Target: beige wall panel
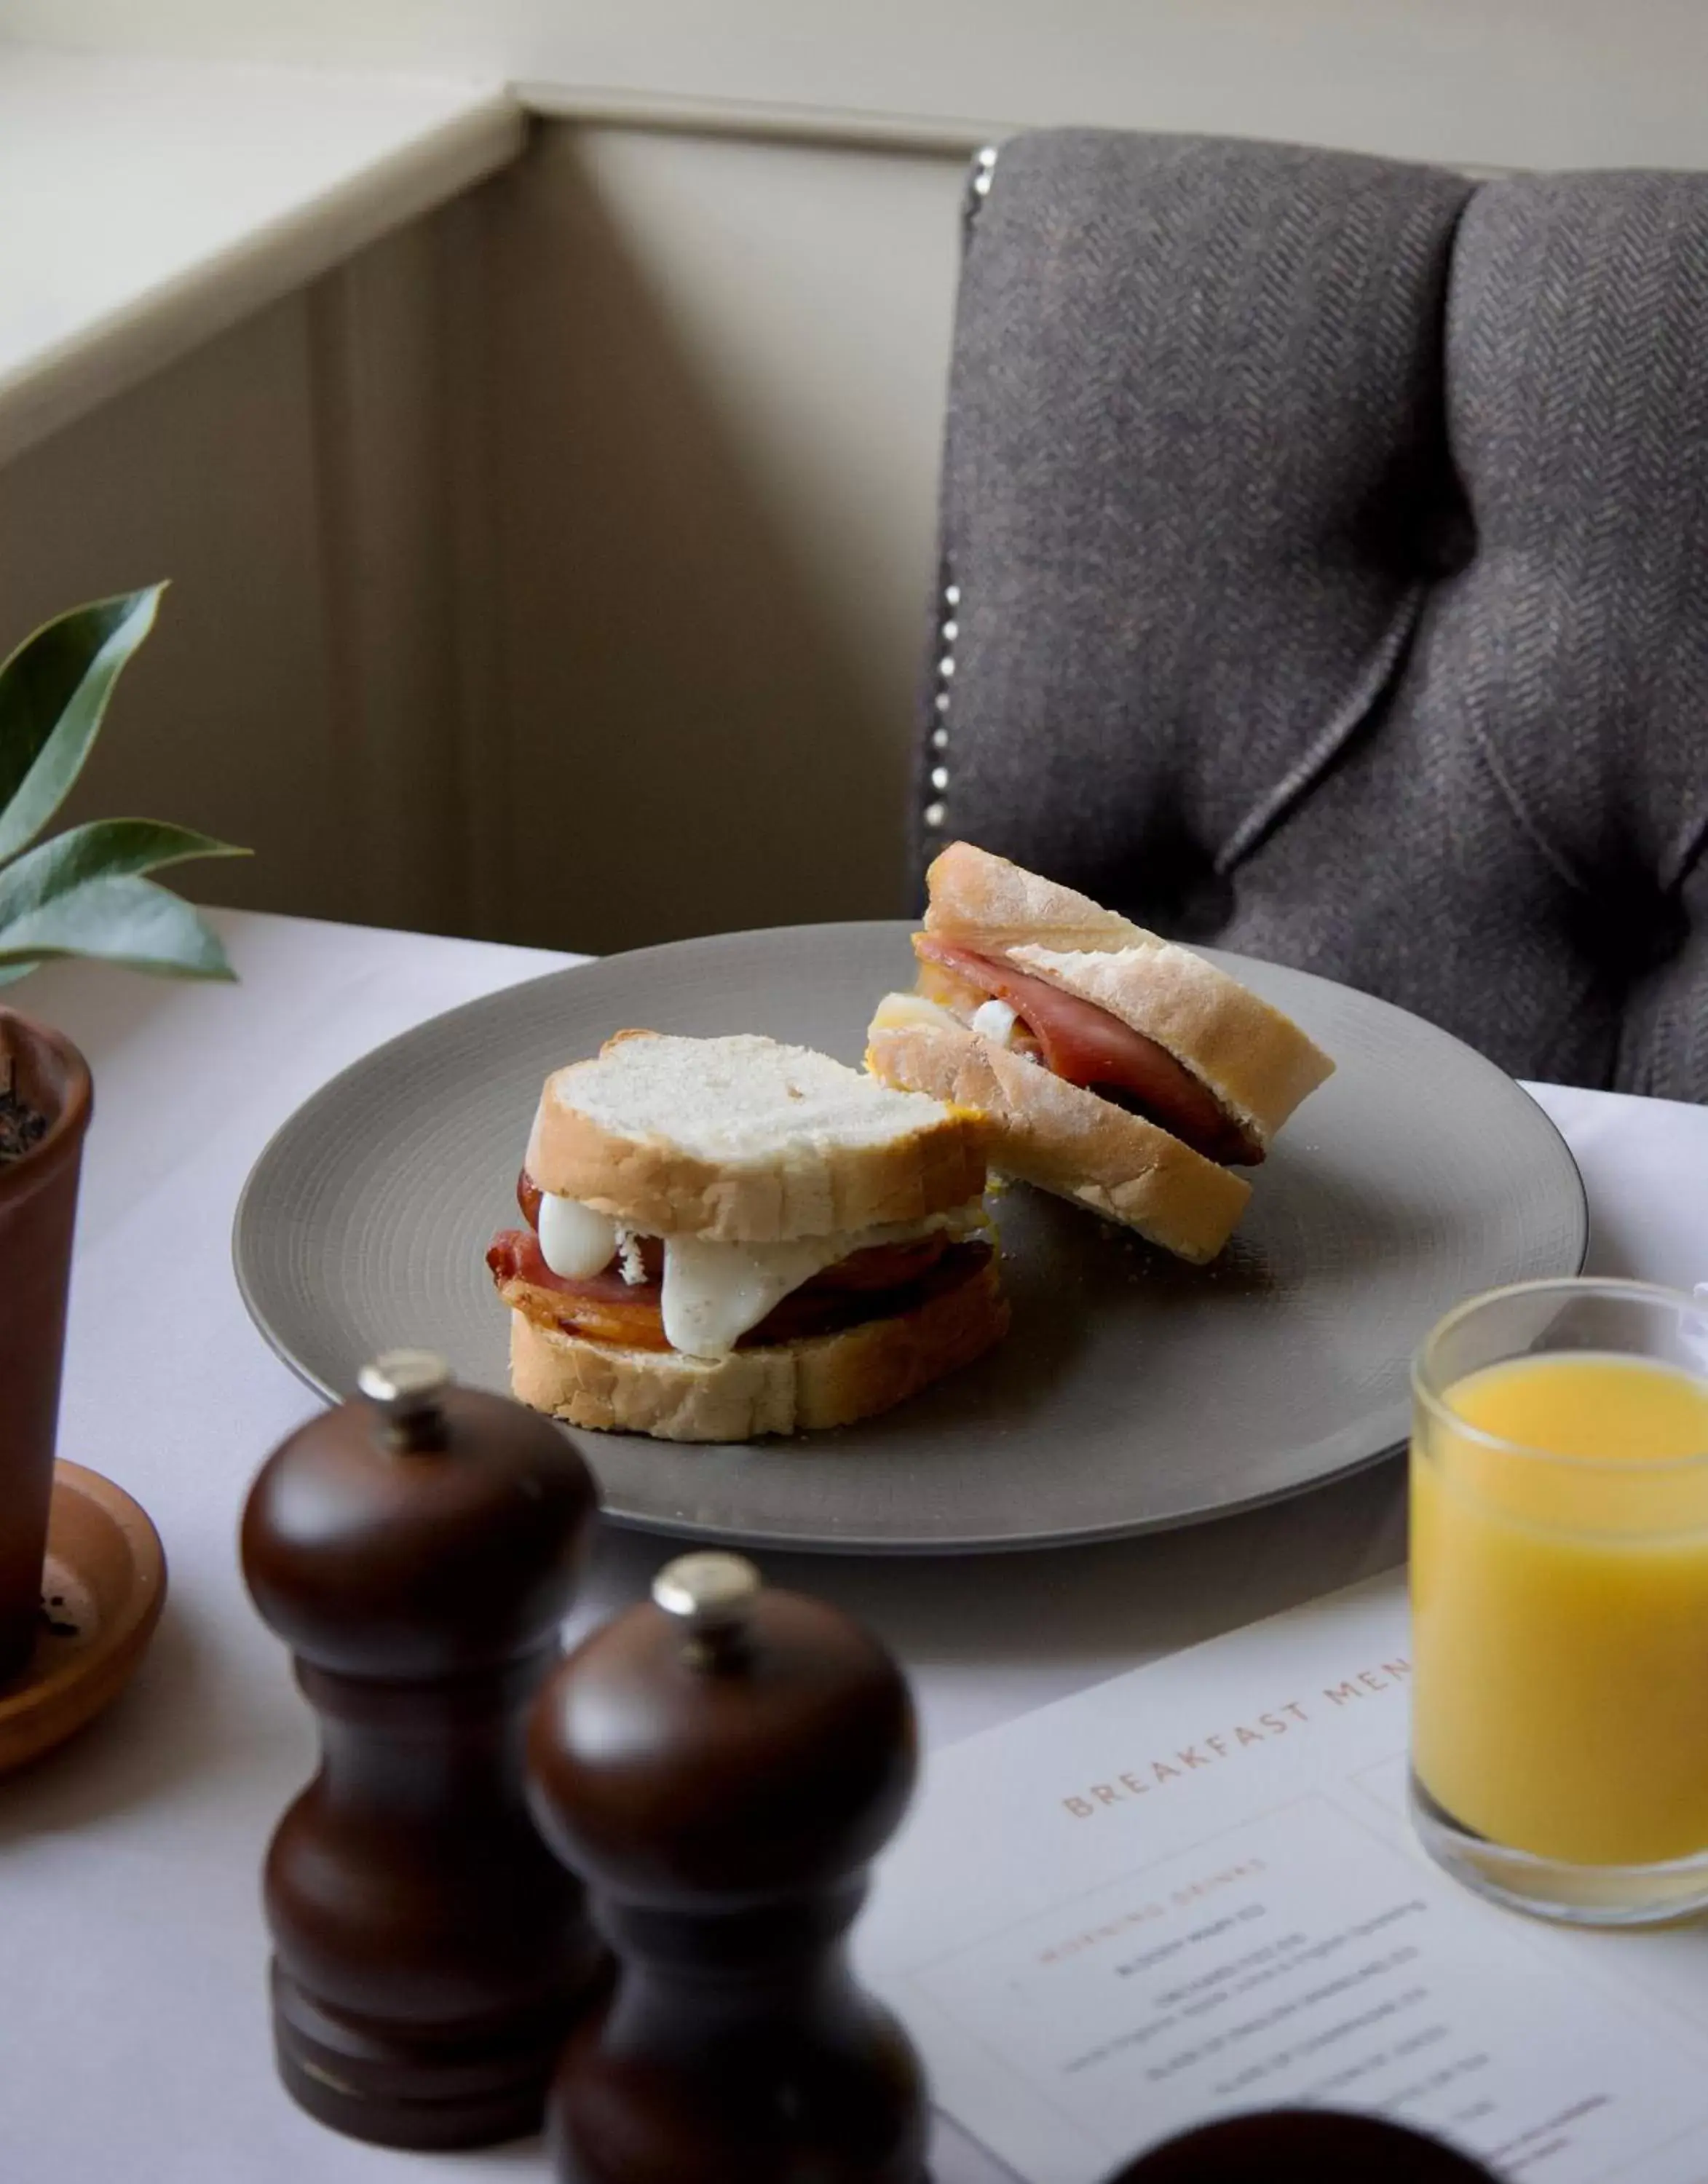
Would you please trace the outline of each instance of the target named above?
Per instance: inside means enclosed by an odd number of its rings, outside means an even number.
[[[508,722],[502,738],[516,845],[507,933],[599,949],[721,927],[892,913],[904,907],[902,851],[911,711],[932,576],[935,479],[958,240],[959,161],[544,125],[525,165],[494,187],[500,523]]]
[[[452,264],[472,239],[460,211],[407,227],[309,291],[309,324],[321,627],[328,656],[329,742],[340,763],[319,791],[341,805],[329,836],[346,844],[347,885],[374,922],[441,930],[469,930],[472,909],[472,834],[479,805],[465,794],[460,761],[464,695],[458,669],[464,637],[459,540],[480,515],[455,461],[460,415],[483,404],[483,351],[471,356],[450,334],[460,291],[451,281]],[[472,487],[482,502],[489,492],[485,471]]]
[[[834,8],[779,0],[294,0],[291,7],[189,0],[0,0],[0,31],[54,44],[86,42],[483,75],[562,86],[1035,123],[1078,121],[1275,136],[1478,164],[1702,164],[1708,159],[1708,8],[1693,0],[896,0]]]
[[[119,686],[103,736],[66,815],[76,818],[131,812],[173,819],[257,847],[256,862],[186,868],[184,885],[205,899],[266,904],[289,895],[328,916],[350,915],[361,903],[337,799],[320,583],[316,468],[311,411],[308,305],[300,298],[276,307],[31,451],[0,473],[0,641],[8,650],[32,626],[69,604],[167,577],[173,580],[153,634]]]
[[[129,811],[172,818],[254,847],[253,861],[186,867],[181,884],[199,898],[343,917],[454,927],[465,922],[466,868],[453,766],[457,702],[452,676],[440,321],[441,232],[428,222],[390,240],[312,290],[266,310],[0,471],[0,647],[67,604],[166,577],[173,580],[154,633],[120,685],[101,743],[64,816],[72,820]]]
[[[957,247],[960,161],[543,125],[522,167],[187,359],[0,471],[0,644],[68,602],[170,574],[175,580],[159,631],[131,672],[70,817],[132,809],[181,819],[255,847],[254,863],[187,869],[183,884],[203,899],[604,950],[712,928],[892,912],[905,906],[902,858],[913,699],[932,572],[935,478]]]

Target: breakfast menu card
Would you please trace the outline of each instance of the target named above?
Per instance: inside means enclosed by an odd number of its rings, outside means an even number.
[[[1437,1872],[1414,1842],[1404,1808],[1409,1635],[1403,1578],[1393,1574],[1141,1669],[951,1748],[931,1763],[916,1814],[885,1865],[860,1936],[861,1964],[924,2049],[938,2105],[1028,2184],[1094,2184],[1145,2147],[1194,2124],[1245,2109],[1303,2103],[1377,2110],[1454,2142],[1506,2177],[1551,2184],[1700,2184],[1708,2175],[1708,1926],[1627,1933],[1567,1931],[1485,1904]]]

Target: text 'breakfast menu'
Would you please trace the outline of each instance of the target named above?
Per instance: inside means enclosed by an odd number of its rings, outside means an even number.
[[[1402,1578],[1386,1577],[1120,1678],[954,1747],[932,1763],[917,1816],[885,1869],[861,1940],[862,1962],[924,2047],[939,2105],[1030,2184],[1091,2184],[1144,2146],[1218,2114],[1300,2103],[1378,2110],[1438,2133],[1525,2184],[1697,2184],[1708,2172],[1708,1930],[1571,1934],[1485,1905],[1438,1873],[1414,1843],[1404,1809],[1409,1641]]]

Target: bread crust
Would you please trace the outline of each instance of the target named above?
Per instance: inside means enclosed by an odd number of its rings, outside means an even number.
[[[976,1108],[985,1116],[993,1166],[1123,1224],[1194,1264],[1208,1262],[1224,1247],[1250,1198],[1250,1185],[1155,1125],[1054,1076],[1042,1066],[994,1044],[944,1016],[942,1021],[871,1028],[867,1065],[886,1082]]]
[[[623,1136],[580,1112],[574,1105],[576,1073],[597,1066],[598,1057],[555,1071],[545,1084],[527,1150],[527,1170],[541,1189],[578,1201],[645,1234],[693,1234],[713,1241],[767,1243],[918,1221],[957,1207],[980,1195],[985,1179],[985,1130],[978,1115],[945,1108],[934,1123],[874,1146],[820,1145],[786,1148],[771,1162],[718,1162],[694,1156],[660,1138]],[[628,1030],[607,1041],[601,1055],[622,1040],[655,1035]]]
[[[719,1360],[697,1359],[678,1352],[623,1349],[540,1325],[512,1310],[511,1361],[513,1391],[520,1401],[580,1428],[634,1432],[680,1443],[728,1443],[845,1425],[886,1410],[984,1353],[1007,1332],[1009,1317],[993,1255],[961,1282],[904,1312],[824,1336],[732,1351]]]
[[[1122,950],[1141,929],[1079,893],[965,841],[950,843],[933,861],[925,874],[929,899],[924,922],[927,930],[993,954],[1004,954],[1011,945],[1036,942],[1063,949]]]
[[[1203,1082],[1225,1108],[1265,1147],[1303,1099],[1332,1073],[1335,1064],[1292,1020],[1204,958],[1097,906],[1089,899],[966,843],[955,843],[941,853],[927,872],[931,900],[924,922],[928,931],[1002,960],[1100,1007],[1158,1044]]]

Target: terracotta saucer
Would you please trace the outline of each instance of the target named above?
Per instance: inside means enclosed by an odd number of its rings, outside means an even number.
[[[107,1706],[129,1680],[147,1647],[165,1602],[167,1573],[161,1543],[148,1517],[131,1498],[103,1476],[73,1462],[56,1462],[43,1586],[43,1623],[33,1659],[20,1677],[0,1687],[0,1774],[17,1769],[64,1741]]]

